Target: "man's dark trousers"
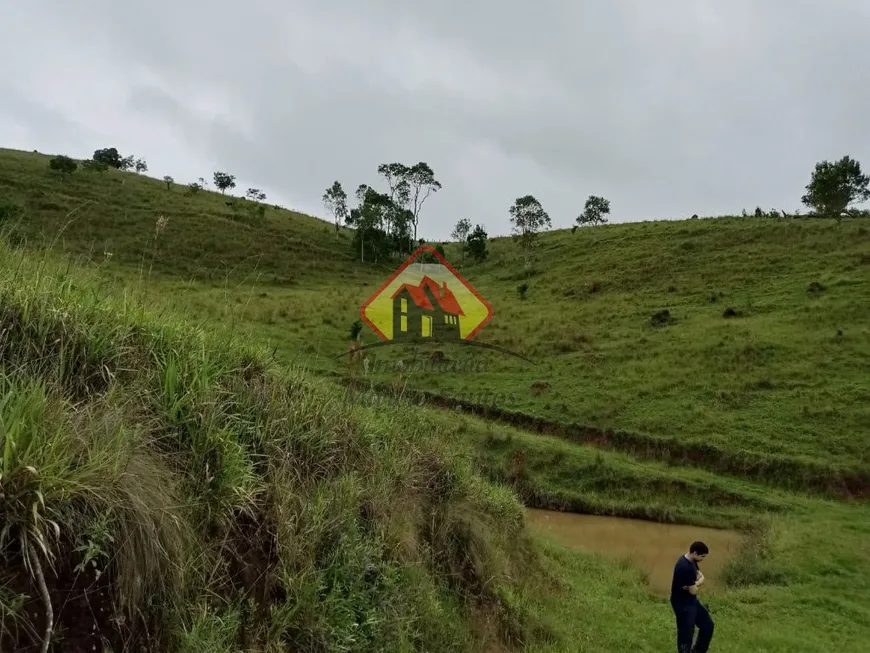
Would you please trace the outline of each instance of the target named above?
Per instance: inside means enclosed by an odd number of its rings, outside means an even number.
[[[714,623],[705,607],[699,601],[693,601],[689,603],[683,604],[672,602],[672,607],[676,616],[677,626],[677,647],[678,653],[707,653],[714,630]],[[698,635],[694,648],[692,648],[694,630],[697,625]]]

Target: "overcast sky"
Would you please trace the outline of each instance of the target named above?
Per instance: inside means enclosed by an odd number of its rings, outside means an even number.
[[[360,183],[378,184],[378,163],[428,161],[444,187],[423,206],[420,235],[429,239],[446,238],[458,218],[483,223],[492,235],[509,232],[508,208],[519,195],[535,194],[558,227],[570,226],[589,194],[603,195],[612,201],[612,221],[675,218],[766,208],[796,209],[815,162],[850,154],[870,169],[870,6],[867,0],[446,0],[431,2],[412,0],[150,0],[145,3],[93,0],[0,1],[0,146],[88,157],[97,147],[112,146],[147,159],[152,176],[168,174],[185,183],[223,169],[236,175],[238,195],[249,185],[263,189],[272,201],[323,217],[322,191],[338,178],[350,195]]]

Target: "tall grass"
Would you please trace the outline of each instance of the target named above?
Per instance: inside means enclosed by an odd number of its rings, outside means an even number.
[[[26,641],[89,641],[95,634],[76,631],[76,616],[61,599],[66,577],[107,584],[110,596],[90,606],[115,616],[98,634],[116,647],[135,642],[161,650],[250,650],[373,651],[472,650],[486,640],[519,643],[526,637],[524,612],[515,606],[534,559],[524,540],[521,506],[510,492],[490,486],[477,475],[466,450],[439,441],[436,424],[410,409],[385,411],[346,402],[338,390],[299,371],[275,367],[260,349],[154,315],[96,292],[91,279],[6,248],[0,264],[0,313],[2,360],[0,390],[3,579],[31,596],[22,606],[3,600],[3,645],[23,646]],[[480,609],[493,616],[492,627],[479,631],[471,628]],[[43,564],[42,574],[27,562],[33,550]],[[29,628],[13,629],[14,614],[29,622]],[[43,586],[41,603],[34,600],[36,586]],[[51,605],[54,624],[43,616]]]

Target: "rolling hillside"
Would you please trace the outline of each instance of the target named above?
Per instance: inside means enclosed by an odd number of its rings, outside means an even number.
[[[721,585],[704,594],[718,625],[713,646],[726,653],[862,652],[870,635],[870,514],[867,502],[868,395],[870,223],[726,218],[612,226],[542,235],[532,274],[524,270],[510,239],[496,239],[486,264],[467,265],[451,244],[446,255],[493,305],[495,317],[478,338],[528,356],[533,364],[488,351],[475,354],[478,372],[363,375],[341,357],[361,304],[392,270],[359,264],[349,250],[350,235],[313,218],[270,207],[262,220],[227,206],[219,193],[186,193],[135,173],[78,171],[64,181],[48,170],[46,156],[0,150],[0,512],[5,526],[0,534],[0,650],[38,651],[51,615],[55,651],[318,651],[649,652],[673,648],[673,614],[634,563],[559,545],[531,528],[522,506],[740,530],[743,547],[722,564]],[[378,352],[379,359],[464,361],[471,353],[447,345]],[[486,410],[460,400],[481,390],[502,396]]]
[[[163,181],[142,175],[110,169],[103,173],[79,170],[63,180],[47,168],[50,156],[0,149],[0,186],[5,201],[22,207],[26,217],[21,223],[21,235],[27,237],[33,246],[52,245],[68,253],[99,262],[109,254],[113,263],[132,269],[145,269],[156,275],[213,282],[229,280],[290,285],[302,279],[328,280],[354,273],[353,259],[346,244],[348,236],[345,230],[336,238],[333,224],[264,203],[266,213],[261,219],[243,199],[205,190],[192,194],[184,184],[172,184],[169,189]],[[162,215],[168,220],[164,232],[156,233],[157,223]]]
[[[499,354],[477,353],[487,373],[415,373],[401,380],[411,389],[456,398],[482,391],[498,398],[491,416],[635,453],[799,487],[857,495],[870,494],[870,375],[870,330],[864,310],[870,299],[870,222],[857,219],[835,222],[805,219],[719,218],[620,225],[542,234],[531,274],[524,270],[511,239],[494,239],[486,264],[467,265],[454,245],[447,245],[447,256],[494,307],[494,318],[476,340],[507,348],[534,360],[533,365]],[[273,345],[280,357],[334,375],[347,374],[347,360],[334,358],[346,351],[349,330],[367,296],[387,277],[392,268],[358,264],[350,251],[348,233],[335,236],[330,224],[287,211],[269,209],[262,223],[235,218],[220,194],[203,192],[191,197],[156,180],[117,171],[102,175],[79,171],[63,182],[48,170],[45,156],[5,151],[0,158],[0,187],[25,207],[24,231],[38,242],[52,241],[61,250],[90,258],[106,276],[203,321],[219,320]],[[378,350],[380,359],[432,356],[432,350],[414,352]],[[155,247],[154,224],[161,214],[169,223]],[[455,362],[471,355],[453,348],[440,354]],[[528,283],[525,299],[520,299],[517,286]],[[376,380],[393,382],[393,375],[380,375]],[[366,330],[364,343],[376,339]]]

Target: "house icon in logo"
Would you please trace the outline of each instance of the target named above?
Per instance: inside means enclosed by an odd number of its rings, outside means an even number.
[[[446,280],[439,286],[430,276],[424,276],[418,285],[403,283],[391,296],[393,303],[393,340],[412,340],[429,339],[442,341],[461,339],[460,318],[465,315],[453,292],[449,289]]]

